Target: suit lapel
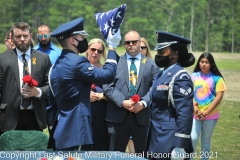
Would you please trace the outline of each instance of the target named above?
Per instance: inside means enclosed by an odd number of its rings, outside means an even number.
[[[142,55],[141,54],[140,64],[138,78],[136,88],[136,90],[137,92],[140,85],[141,81],[144,71],[147,61],[147,58]]]
[[[12,64],[12,66],[14,73],[15,78],[20,92],[21,90],[20,83],[19,70],[18,63],[18,59],[16,51],[16,49],[12,50],[11,49],[9,56],[10,60]]]
[[[126,54],[120,57],[120,62],[122,66],[121,65],[122,70],[124,73],[125,78],[126,82],[126,86],[127,86],[129,90],[129,74],[127,61],[126,56]]]
[[[32,48],[31,52],[31,56],[29,62],[30,64],[31,62],[31,75],[34,77],[35,72],[37,63],[37,54]]]

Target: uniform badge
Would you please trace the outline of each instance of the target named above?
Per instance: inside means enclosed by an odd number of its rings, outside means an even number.
[[[167,85],[158,85],[157,88],[157,90],[168,90],[169,88],[169,86]]]
[[[190,88],[186,90],[182,88],[180,88],[180,93],[181,93],[186,96],[188,96],[192,91],[192,89]]]
[[[185,75],[189,80],[190,78],[188,74],[187,74],[182,74],[180,77],[181,80]]]
[[[95,68],[93,67],[88,67],[88,70],[93,70]]]

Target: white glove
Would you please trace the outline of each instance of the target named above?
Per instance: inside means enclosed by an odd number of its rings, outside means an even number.
[[[172,152],[171,155],[171,160],[184,160],[186,153],[184,149],[185,148],[181,148],[175,147]]]
[[[112,34],[112,29],[109,30],[109,32],[107,40],[106,39],[108,46],[109,46],[113,48],[117,48],[117,47],[120,43],[121,40],[120,27],[117,32],[113,35]]]

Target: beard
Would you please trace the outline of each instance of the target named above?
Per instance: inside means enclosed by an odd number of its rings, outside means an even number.
[[[41,42],[38,38],[38,41],[40,45],[40,47],[46,49],[50,47],[51,38],[48,40],[41,40]]]
[[[14,43],[17,49],[24,53],[28,50],[31,42],[30,43],[30,39],[29,41],[22,41],[18,42],[14,41]]]

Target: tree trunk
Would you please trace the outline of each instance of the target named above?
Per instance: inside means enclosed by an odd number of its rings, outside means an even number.
[[[168,20],[168,22],[166,28],[166,32],[168,32],[169,26],[171,22],[171,20],[173,13],[173,9],[170,13]]]
[[[209,31],[210,21],[211,17],[210,16],[210,12],[209,3],[207,3],[207,12],[206,10],[207,14],[207,18],[205,19],[207,19],[206,28],[206,34],[205,47],[205,51],[208,52],[209,50]]]
[[[232,29],[232,40],[231,53],[234,53],[234,27]],[[234,18],[232,14],[232,23],[234,24]],[[235,25],[233,25],[231,25],[233,26]]]
[[[190,40],[192,41],[193,30],[194,18],[194,0],[192,0],[191,11],[191,21],[190,34]],[[189,47],[189,51],[192,52],[192,42]]]
[[[24,0],[20,0],[20,20],[23,21],[23,17],[24,7],[23,8],[24,4]]]

